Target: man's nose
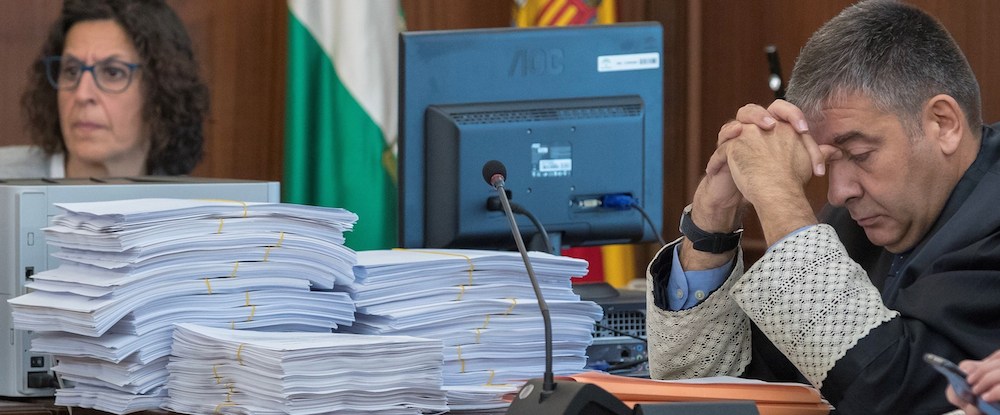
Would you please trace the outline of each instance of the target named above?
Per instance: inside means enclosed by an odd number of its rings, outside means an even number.
[[[863,193],[860,185],[857,181],[854,173],[850,167],[842,164],[842,160],[837,162],[831,162],[828,166],[828,201],[835,206],[843,206],[851,199],[860,197]]]

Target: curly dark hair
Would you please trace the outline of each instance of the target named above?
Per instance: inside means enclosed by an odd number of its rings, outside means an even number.
[[[207,87],[200,78],[190,39],[180,19],[163,0],[66,0],[59,18],[53,25],[38,58],[29,70],[30,83],[22,98],[22,106],[33,141],[47,154],[67,151],[60,128],[57,101],[57,91],[48,83],[43,58],[62,55],[68,30],[77,22],[97,20],[113,20],[121,26],[131,39],[141,59],[143,104],[142,117],[148,128],[151,143],[146,162],[146,175],[188,175],[201,159],[203,154],[203,124],[209,108],[209,93]]]

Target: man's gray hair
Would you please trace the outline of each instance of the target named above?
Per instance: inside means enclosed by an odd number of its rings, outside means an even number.
[[[934,18],[913,6],[890,0],[868,0],[848,7],[814,33],[801,51],[794,67],[785,99],[801,108],[809,119],[818,119],[824,106],[837,103],[841,99],[857,94],[871,99],[877,109],[898,116],[911,139],[921,132],[920,115],[924,104],[935,95],[945,94],[954,98],[964,112],[973,134],[979,136],[982,122],[980,90],[978,83],[965,57],[946,29]]]

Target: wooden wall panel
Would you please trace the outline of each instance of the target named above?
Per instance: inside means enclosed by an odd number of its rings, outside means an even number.
[[[432,30],[445,30],[510,26],[511,21],[511,3],[506,1],[431,0],[401,0],[407,30],[413,31]]]
[[[735,114],[737,108],[749,102],[769,103],[773,97],[766,85],[768,72],[763,49],[769,43],[778,47],[785,76],[789,75],[797,52],[816,28],[853,1],[849,0],[741,0],[618,0],[620,21],[654,20],[663,23],[665,31],[664,82],[664,234],[669,238],[677,235],[675,229],[680,210],[689,200],[715,144],[718,128]],[[283,0],[168,0],[184,21],[195,43],[196,54],[212,93],[212,110],[206,129],[206,158],[195,171],[195,176],[280,180],[282,169],[287,11]],[[24,87],[27,68],[44,39],[49,24],[57,15],[61,2],[54,0],[30,1],[0,0],[0,63],[0,140],[0,145],[29,142],[21,127],[20,95]],[[982,85],[985,121],[1000,121],[1000,51],[993,40],[1000,37],[1000,11],[993,0],[964,0],[958,8],[951,0],[913,0],[943,22],[966,53]],[[509,26],[510,2],[506,0],[479,1],[453,0],[401,0],[409,31]],[[748,222],[747,242],[758,254],[765,247],[756,223]],[[825,186],[819,182],[809,188],[810,199],[818,206],[825,200]]]
[[[0,41],[3,45],[0,49],[0,121],[0,146],[31,143],[23,128],[24,124],[21,109],[20,100],[28,79],[28,68],[37,57],[52,21],[58,16],[62,2],[50,1],[25,2],[13,0],[0,0]]]
[[[211,110],[206,129],[205,158],[194,172],[194,176],[268,180],[280,180],[282,175],[285,87],[287,40],[287,10],[284,2],[270,0],[266,1],[220,0],[207,1],[193,0],[169,0],[171,4],[185,23],[194,43],[196,56],[200,61],[203,75],[211,91]]]

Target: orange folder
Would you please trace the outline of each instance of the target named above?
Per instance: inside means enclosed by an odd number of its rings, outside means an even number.
[[[613,375],[601,372],[586,372],[563,378],[576,381],[595,384],[625,402],[630,407],[637,403],[649,403],[736,400],[754,400],[761,415],[827,415],[832,408],[812,386],[802,384],[743,381],[712,383],[691,383],[680,381],[662,381]]]

